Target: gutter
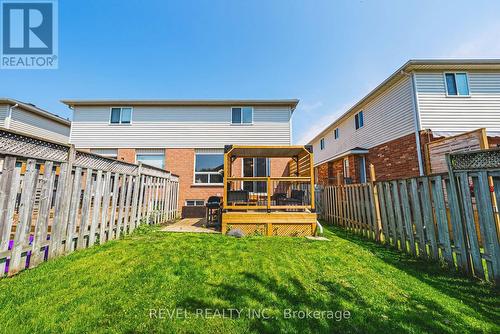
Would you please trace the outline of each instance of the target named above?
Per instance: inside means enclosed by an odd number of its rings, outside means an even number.
[[[9,105],[9,108],[7,116],[6,116],[4,125],[6,129],[10,129],[11,122],[12,116],[12,109],[16,108],[20,105],[17,103],[13,105]]]
[[[418,100],[416,86],[416,80],[415,71],[410,74],[404,72],[402,73],[410,77],[412,86],[412,98],[414,113],[415,133],[416,147],[419,169],[419,175],[422,176],[424,175],[423,161],[422,157],[421,146],[420,135],[419,135],[421,128],[420,119],[419,115]]]

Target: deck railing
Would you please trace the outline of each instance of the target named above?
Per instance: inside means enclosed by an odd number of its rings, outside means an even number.
[[[222,204],[224,209],[245,210],[314,210],[314,188],[309,177],[228,177],[225,189],[225,196],[226,202]]]

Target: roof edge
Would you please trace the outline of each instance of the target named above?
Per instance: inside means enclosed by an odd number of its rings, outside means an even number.
[[[79,106],[97,106],[120,105],[143,106],[214,106],[247,105],[278,105],[289,106],[294,111],[300,100],[298,99],[180,99],[176,100],[162,99],[86,99],[63,99],[60,101],[70,107]]]
[[[11,106],[17,105],[23,109],[30,111],[34,113],[43,117],[49,118],[64,125],[71,126],[71,121],[45,110],[38,107],[25,102],[10,98],[0,98],[0,104],[7,104]]]

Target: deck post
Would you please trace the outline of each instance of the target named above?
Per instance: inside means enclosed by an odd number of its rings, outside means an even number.
[[[272,183],[271,185],[271,180],[270,176],[267,176],[267,182],[266,180],[267,186],[267,211],[268,213],[271,212],[271,190]]]
[[[313,153],[311,152],[309,153],[310,165],[310,176],[309,174],[310,179],[310,183],[311,191],[310,189],[311,207],[311,211],[314,212],[315,212],[315,191],[314,168],[314,164]]]

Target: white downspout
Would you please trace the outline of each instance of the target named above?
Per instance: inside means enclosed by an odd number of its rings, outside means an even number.
[[[412,97],[414,113],[415,132],[416,146],[417,154],[419,169],[419,175],[422,176],[424,175],[423,160],[422,161],[421,146],[420,135],[419,133],[421,129],[420,119],[419,114],[418,100],[416,86],[416,80],[415,73],[413,72],[409,75],[411,76],[412,90]]]
[[[12,106],[9,105],[8,112],[7,116],[6,117],[4,122],[4,126],[6,129],[10,129],[11,122],[12,116],[12,109],[13,109],[19,106],[19,104],[17,103]]]

